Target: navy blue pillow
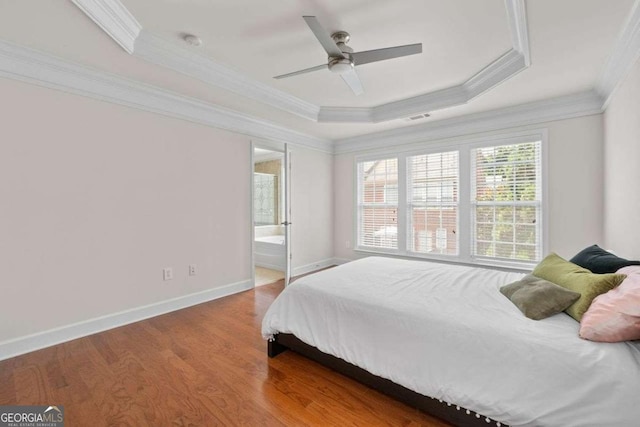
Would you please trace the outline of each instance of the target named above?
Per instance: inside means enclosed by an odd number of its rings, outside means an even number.
[[[579,252],[569,261],[589,270],[593,273],[601,274],[614,273],[621,268],[632,265],[640,265],[640,261],[634,261],[621,258],[601,248],[597,245],[592,245]]]

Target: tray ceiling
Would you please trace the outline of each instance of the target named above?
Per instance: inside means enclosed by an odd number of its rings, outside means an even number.
[[[426,0],[387,1],[287,0],[276,2],[245,0],[224,2],[209,0],[178,1],[172,0],[121,0],[123,4],[141,25],[143,32],[233,69],[246,78],[314,106],[367,108],[461,84],[513,47],[504,0],[458,0],[445,2]],[[0,38],[115,74],[258,117],[321,138],[339,139],[415,124],[404,120],[393,120],[383,123],[317,123],[305,117],[255,101],[129,54],[112,40],[71,2],[43,2],[36,0],[0,3]],[[633,4],[633,0],[562,0],[528,0],[526,9],[531,65],[510,79],[462,105],[432,111],[430,122],[559,96],[593,90]],[[359,67],[358,71],[365,87],[365,94],[355,97],[337,76],[322,72],[276,81],[271,76],[323,63],[325,54],[301,18],[305,14],[317,15],[328,31],[343,29],[352,34],[351,46],[357,51],[417,42],[423,42],[423,54]],[[182,43],[180,35],[187,32],[196,34],[205,42],[201,48],[194,48]]]

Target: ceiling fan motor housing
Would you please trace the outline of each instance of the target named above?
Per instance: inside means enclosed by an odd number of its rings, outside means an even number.
[[[344,31],[338,31],[331,34],[332,39],[333,39],[336,44],[341,44],[339,43],[345,44],[349,42],[350,40],[350,35],[348,32]]]

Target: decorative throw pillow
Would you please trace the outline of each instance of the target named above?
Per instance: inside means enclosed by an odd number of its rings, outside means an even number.
[[[534,320],[540,320],[559,313],[563,311],[580,298],[581,294],[566,289],[548,281],[529,274],[520,280],[500,288],[500,292],[508,298],[527,317]]]
[[[586,312],[594,298],[601,294],[606,293],[620,284],[626,276],[622,274],[595,274],[584,268],[565,260],[556,254],[552,252],[536,266],[532,273],[534,276],[542,278],[570,290],[580,293],[581,297],[566,310],[566,313],[578,321],[580,321],[584,313]]]
[[[615,342],[640,339],[640,266],[630,266],[620,269],[617,273],[626,274],[627,278],[616,288],[596,298],[582,318],[580,330],[580,337],[593,341],[608,342]]]
[[[571,262],[589,270],[594,273],[602,274],[613,273],[624,267],[632,265],[640,265],[640,261],[629,260],[616,256],[616,255],[601,248],[597,245],[593,245],[584,249],[574,256],[570,261]]]

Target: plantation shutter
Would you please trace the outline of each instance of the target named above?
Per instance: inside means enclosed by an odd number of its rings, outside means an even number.
[[[379,160],[358,162],[358,181],[357,203],[358,215],[357,246],[365,248],[375,248],[398,249],[398,229],[397,225],[398,211],[398,158],[393,158]]]
[[[541,260],[542,250],[542,228],[541,145],[540,141],[479,148],[471,151],[472,183],[472,255],[477,258],[485,258],[534,262]]]

